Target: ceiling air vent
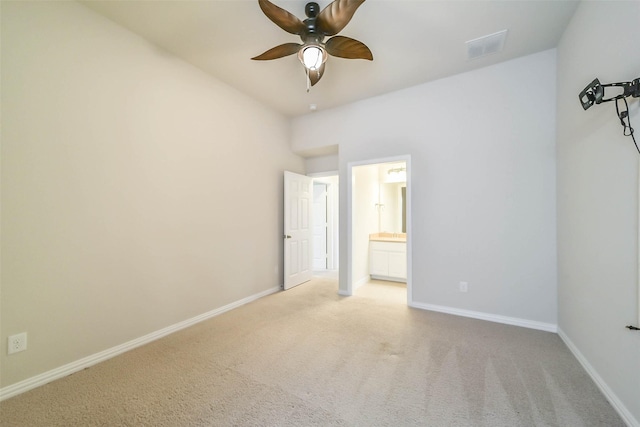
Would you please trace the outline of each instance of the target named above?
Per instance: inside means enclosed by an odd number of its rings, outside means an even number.
[[[465,42],[467,46],[468,59],[474,59],[501,51],[503,49],[508,30],[505,29],[501,31]]]

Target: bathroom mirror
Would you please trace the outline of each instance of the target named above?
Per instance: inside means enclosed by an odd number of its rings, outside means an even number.
[[[379,232],[402,233],[406,233],[406,182],[393,182],[391,183],[381,183],[379,190],[381,208],[379,210]]]

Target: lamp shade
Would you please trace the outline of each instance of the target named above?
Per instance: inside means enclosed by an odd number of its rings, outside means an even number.
[[[314,71],[318,70],[324,62],[326,58],[325,51],[319,46],[313,45],[309,45],[303,47],[300,52],[300,59],[304,66],[308,69]]]

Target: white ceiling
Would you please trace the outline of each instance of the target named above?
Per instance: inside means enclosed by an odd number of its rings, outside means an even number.
[[[368,0],[357,10],[352,20],[340,34],[360,40],[370,48],[374,56],[374,62],[329,57],[323,79],[307,93],[304,69],[295,55],[271,61],[253,61],[249,59],[276,45],[288,42],[301,42],[298,37],[287,33],[271,22],[261,11],[256,0],[92,1],[82,3],[241,91],[288,116],[294,116],[309,113],[309,104],[316,104],[319,110],[330,108],[548,49],[556,47],[578,4],[578,0],[435,1],[431,0]],[[472,60],[466,58],[466,41],[497,32],[508,28],[508,35],[503,52]],[[276,4],[304,20],[304,0],[272,0]],[[320,7],[324,8],[330,1],[320,0]]]

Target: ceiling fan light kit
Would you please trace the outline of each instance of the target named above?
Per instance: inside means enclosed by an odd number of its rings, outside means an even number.
[[[324,72],[326,62],[329,55],[349,59],[362,59],[373,60],[373,56],[369,48],[359,41],[343,36],[336,36],[348,23],[357,9],[365,0],[335,0],[319,12],[319,5],[314,2],[307,3],[305,7],[306,19],[302,21],[289,12],[275,5],[268,0],[258,0],[260,8],[268,18],[286,32],[300,36],[303,44],[293,43],[286,43],[275,47],[251,59],[256,60],[268,60],[277,59],[297,53],[299,59],[305,68],[307,76],[307,91],[320,80]],[[334,36],[324,42],[325,36]]]
[[[298,52],[299,59],[306,68],[312,71],[317,71],[325,63],[327,58],[326,51],[322,46],[318,45],[310,45],[306,46],[303,46]]]

